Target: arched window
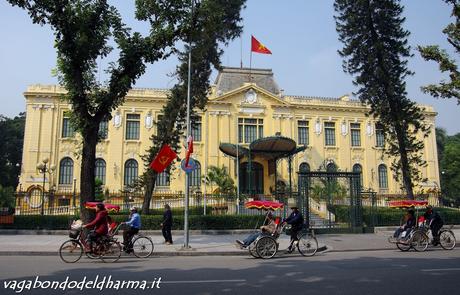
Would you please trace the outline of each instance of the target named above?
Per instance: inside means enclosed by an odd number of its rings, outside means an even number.
[[[161,173],[157,175],[157,177],[156,181],[157,186],[169,186],[170,184],[170,177],[169,173],[166,170]]]
[[[124,172],[124,185],[127,186],[132,185],[138,177],[138,164],[136,160],[132,159],[125,161]]]
[[[201,186],[201,167],[200,163],[196,160],[194,160],[196,167],[193,171],[189,173],[189,184],[190,186],[199,187]]]
[[[60,161],[59,170],[59,184],[66,185],[68,185],[72,184],[73,178],[73,161],[71,158],[68,157],[64,158]]]
[[[336,164],[331,162],[332,163],[327,164],[326,169],[327,172],[337,172],[338,169],[337,168]]]
[[[300,164],[299,167],[299,172],[310,172],[310,165],[308,163],[304,162]]]
[[[378,166],[378,170],[379,188],[382,189],[387,189],[388,187],[388,182],[387,167],[383,164],[382,164]]]
[[[360,173],[360,187],[363,187],[363,179],[362,166],[359,164],[354,164],[352,170],[352,171],[356,173]]]
[[[106,163],[103,159],[99,158],[95,160],[95,178],[100,180],[101,181],[104,186],[106,182]]]

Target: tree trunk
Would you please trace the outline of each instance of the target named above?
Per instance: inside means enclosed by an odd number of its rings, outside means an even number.
[[[84,204],[86,202],[91,202],[95,200],[95,168],[96,146],[97,144],[99,124],[95,125],[88,128],[82,132],[83,140],[83,145],[81,166],[80,181],[80,214],[84,223],[90,222],[89,221],[94,218],[94,211],[85,209]]]
[[[157,177],[157,173],[153,171],[148,171],[146,175],[146,181],[144,195],[144,199],[142,207],[142,214],[149,214],[150,206],[150,204],[155,186],[156,179]]]
[[[409,199],[414,199],[413,189],[413,185],[410,173],[410,166],[407,152],[405,139],[406,137],[405,133],[406,131],[402,128],[400,124],[396,124],[395,129],[397,135],[399,148],[401,165],[402,173],[402,179],[405,190]]]

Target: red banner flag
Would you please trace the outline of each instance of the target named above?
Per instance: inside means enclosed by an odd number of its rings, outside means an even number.
[[[173,151],[169,145],[165,144],[166,145],[163,145],[159,152],[150,165],[151,169],[152,169],[159,173],[163,172],[169,165],[177,156],[177,154]]]
[[[193,152],[193,137],[191,136],[189,136],[187,140],[188,146],[187,150],[186,157],[185,167],[188,167],[188,163],[189,163],[190,156]]]
[[[266,47],[253,36],[251,36],[251,51],[254,52],[264,54],[272,54],[270,50]]]

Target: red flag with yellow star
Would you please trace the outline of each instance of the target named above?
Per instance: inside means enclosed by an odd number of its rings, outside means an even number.
[[[272,52],[260,42],[253,36],[251,36],[251,51],[254,52],[264,54],[272,54]]]
[[[150,167],[158,173],[160,173],[164,171],[169,165],[177,156],[177,154],[173,151],[169,145],[165,144],[160,150],[155,159],[151,162]]]

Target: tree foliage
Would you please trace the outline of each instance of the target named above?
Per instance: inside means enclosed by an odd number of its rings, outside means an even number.
[[[217,186],[217,189],[212,192],[216,192],[224,194],[235,194],[236,190],[236,187],[233,180],[228,173],[226,168],[224,166],[220,167],[210,165],[208,168],[208,170],[204,178],[205,181],[212,186],[213,184]]]
[[[370,106],[370,114],[380,122],[384,128],[386,144],[385,153],[393,159],[391,169],[396,180],[401,180],[409,198],[413,198],[413,192],[414,182],[424,181],[418,168],[427,164],[422,158],[423,142],[416,136],[422,134],[426,137],[429,131],[429,126],[425,124],[423,110],[407,97],[405,78],[413,74],[407,67],[407,60],[411,55],[407,40],[409,32],[403,29],[403,23],[406,19],[402,15],[403,9],[398,0],[359,0],[355,1],[341,0],[336,0],[334,5],[336,13],[336,28],[339,35],[339,39],[344,45],[343,49],[338,52],[344,58],[343,65],[343,70],[355,77],[353,82],[358,88],[357,95],[362,102]]]
[[[11,187],[3,187],[1,184],[0,187],[0,207],[13,208],[15,207],[15,202],[14,189]]]
[[[450,57],[446,50],[441,48],[437,45],[431,45],[427,46],[418,46],[418,50],[423,58],[428,61],[433,61],[437,63],[441,72],[449,75],[449,81],[442,80],[437,84],[432,84],[422,87],[422,91],[431,95],[437,98],[456,98],[458,103],[460,104],[460,74],[457,63],[456,58]],[[447,37],[447,41],[452,45],[456,53],[460,53],[460,0],[443,0],[448,4],[452,5],[452,11],[451,15],[455,20],[446,27],[443,32]]]
[[[117,9],[105,0],[57,0],[53,1],[43,0],[7,0],[12,4],[27,10],[33,22],[42,25],[50,25],[54,32],[58,61],[59,81],[68,91],[64,98],[73,106],[72,122],[83,137],[81,173],[80,177],[81,205],[86,201],[94,201],[95,175],[95,156],[100,121],[111,119],[111,112],[122,104],[127,93],[136,81],[145,71],[147,63],[151,63],[168,56],[175,51],[174,47],[177,42],[188,38],[191,26],[188,10],[190,2],[185,0],[168,1],[158,0],[136,0],[136,17],[140,20],[149,21],[151,28],[149,36],[143,36],[137,32],[132,32],[123,22]],[[116,61],[112,62],[106,71],[109,77],[106,82],[100,84],[96,78],[98,58],[106,58],[112,51],[112,42],[116,46],[119,53]],[[213,13],[208,14],[209,19],[213,19]],[[87,220],[86,213],[82,212],[83,218]],[[214,1],[219,3],[224,1]]]
[[[192,119],[197,109],[204,109],[206,105],[210,87],[209,79],[213,69],[218,69],[220,65],[220,58],[223,53],[221,47],[240,35],[242,30],[240,13],[246,0],[225,1],[221,0],[203,0],[196,5],[187,30],[188,36],[188,44],[181,50],[177,50],[180,63],[175,72],[177,82],[172,88],[169,94],[168,99],[162,110],[163,117],[157,123],[157,133],[151,137],[152,145],[145,156],[146,170],[143,176],[144,194],[143,213],[148,213],[157,175],[154,171],[148,168],[148,164],[152,161],[163,144],[169,144],[174,150],[179,151],[181,139],[186,129],[188,60],[188,53],[191,49],[191,97],[190,106]],[[150,11],[148,9],[142,17],[151,18]],[[153,2],[145,0],[146,3]]]
[[[442,150],[442,155],[440,160],[441,182],[441,188],[442,196],[448,201],[455,204],[456,206],[460,206],[460,133],[453,136],[447,136],[444,146]]]
[[[18,177],[20,174],[21,169],[25,122],[25,113],[21,113],[12,119],[0,115],[0,135],[2,140],[0,142],[0,184],[4,187],[11,187],[14,189],[18,184]]]

